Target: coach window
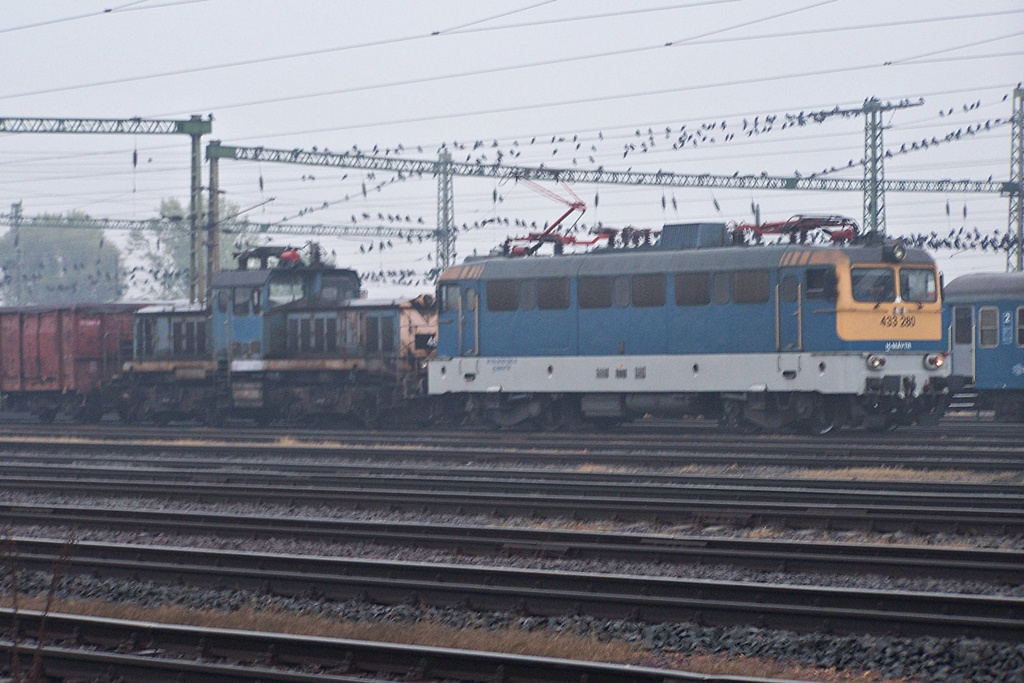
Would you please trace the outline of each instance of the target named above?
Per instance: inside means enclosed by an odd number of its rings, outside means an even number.
[[[631,282],[632,292],[632,304],[636,307],[657,307],[664,306],[666,299],[666,279],[664,274],[648,274],[634,275]]]
[[[521,310],[531,311],[537,309],[538,291],[537,279],[526,279],[519,282],[519,302]]]
[[[245,316],[249,314],[249,307],[251,295],[251,290],[248,288],[233,288],[233,316]]]
[[[978,322],[979,346],[983,348],[994,348],[998,346],[999,337],[998,322],[998,308],[994,307],[982,307],[979,311]]]
[[[630,285],[630,276],[622,275],[614,277],[612,298],[614,307],[619,308],[624,308],[628,306],[631,300]]]
[[[852,268],[851,273],[851,284],[854,301],[874,303],[878,303],[895,301],[895,280],[893,271],[889,268]]]
[[[715,272],[712,278],[712,301],[716,304],[727,304],[730,300],[731,273],[725,272]]]
[[[538,308],[542,310],[559,310],[568,309],[570,301],[569,284],[569,278],[542,278],[538,280]]]
[[[900,268],[900,296],[903,301],[910,302],[935,302],[937,298],[936,278],[933,270],[918,268]]]
[[[486,304],[488,311],[515,311],[519,305],[518,283],[514,280],[494,280],[486,282],[486,295],[487,299]]]
[[[578,290],[579,308],[584,309],[595,309],[610,308],[612,304],[613,277],[580,277],[578,281]]]
[[[765,303],[769,300],[770,288],[770,280],[769,271],[762,269],[736,271],[733,275],[733,301],[738,304],[752,304]]]
[[[830,267],[823,267],[821,268],[809,268],[806,272],[806,298],[817,300],[835,300],[837,295],[836,288],[836,277],[834,268]]]
[[[954,343],[958,345],[968,345],[972,343],[972,311],[971,307],[965,306],[954,307]]]
[[[674,277],[675,295],[675,303],[680,306],[698,306],[710,303],[711,297],[711,282],[710,273],[705,272],[676,273]]]
[[[1016,342],[1018,347],[1024,347],[1024,307],[1019,307],[1016,311],[1016,323],[1017,329]]]

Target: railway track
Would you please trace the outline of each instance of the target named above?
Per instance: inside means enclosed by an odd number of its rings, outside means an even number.
[[[899,634],[916,636],[984,638],[999,641],[1015,641],[1024,630],[1024,598],[1016,597],[837,588],[527,569],[256,553],[110,543],[80,543],[14,538],[19,566],[44,571],[60,565],[64,574],[87,574],[95,578],[126,578],[250,591],[290,597],[313,594],[334,601],[357,600],[378,604],[423,604],[440,607],[456,606],[481,611],[501,610],[530,615],[586,614],[597,618],[726,626],[741,624],[800,632]]]
[[[1015,534],[1024,532],[1024,493],[987,493],[984,486],[945,485],[944,489],[911,494],[903,484],[888,488],[884,482],[857,482],[854,488],[831,486],[816,488],[808,482],[785,485],[782,480],[755,485],[743,480],[717,485],[668,485],[590,481],[586,472],[573,477],[529,478],[518,472],[516,479],[502,479],[487,471],[460,478],[456,473],[430,476],[387,476],[386,470],[320,484],[281,474],[271,476],[272,484],[265,477],[233,473],[228,481],[210,481],[194,473],[190,476],[159,470],[122,470],[99,477],[87,467],[77,471],[67,468],[44,468],[31,475],[0,473],[0,481],[6,490],[80,496],[149,497],[204,501],[239,501],[346,508],[426,511],[465,514],[480,513],[500,516],[557,517],[581,520],[643,520],[671,523],[730,524],[743,527],[770,525],[841,530],[979,532]]]
[[[38,651],[42,670],[50,679],[82,679],[250,683],[255,680],[270,683],[369,683],[402,680],[430,681],[457,680],[467,683],[502,681],[529,681],[540,683],[595,680],[610,683],[665,683],[674,682],[735,683],[736,677],[688,673],[669,670],[538,657],[320,637],[275,634],[189,626],[22,611],[16,613],[0,607],[0,620],[10,633],[10,625],[16,617],[22,633],[45,633],[45,639],[37,649],[35,642],[21,643],[17,650],[22,671],[29,672]],[[13,639],[0,640],[0,651],[8,658],[15,649]],[[744,677],[745,683],[780,683],[771,679]]]
[[[698,429],[680,434],[636,429],[597,434],[456,431],[446,434],[285,429],[261,431],[249,429],[213,430],[202,428],[125,429],[116,424],[62,426],[58,432],[51,426],[0,422],[0,448],[6,451],[52,451],[56,441],[77,452],[99,452],[131,446],[137,453],[174,452],[213,455],[235,452],[243,446],[255,455],[271,452],[292,457],[315,453],[354,458],[379,456],[384,448],[404,452],[408,457],[460,462],[507,461],[542,464],[590,463],[612,465],[677,466],[693,464],[824,468],[895,467],[930,469],[969,469],[979,471],[1020,470],[1024,465],[1024,450],[1012,432],[984,435],[960,436],[920,429],[886,435],[851,433],[832,439],[770,435],[731,435],[712,429]]]
[[[165,510],[126,510],[84,506],[0,503],[0,523],[10,526],[27,525],[184,536],[208,536],[220,538],[274,538],[299,539],[322,543],[371,543],[383,546],[440,549],[451,553],[490,556],[518,555],[532,557],[606,560],[674,564],[720,564],[762,570],[943,578],[1011,585],[1024,584],[1024,551],[889,544],[818,543],[773,539],[739,539],[678,535],[648,534],[415,523],[378,522],[306,517],[280,517]]]

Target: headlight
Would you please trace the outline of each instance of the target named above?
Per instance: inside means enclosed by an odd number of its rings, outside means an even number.
[[[873,370],[878,370],[884,368],[886,361],[884,356],[872,354],[867,357],[866,361],[868,369]]]
[[[905,244],[900,240],[883,246],[883,260],[891,262],[900,262],[907,256],[907,249]]]
[[[944,366],[945,360],[945,355],[942,353],[936,353],[932,354],[928,354],[924,356],[924,367],[928,370],[936,370]]]

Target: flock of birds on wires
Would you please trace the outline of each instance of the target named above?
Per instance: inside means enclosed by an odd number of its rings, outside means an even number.
[[[441,143],[436,152],[449,152],[454,160],[496,167],[508,165],[511,173],[499,186],[505,185],[525,149],[530,148],[529,159],[539,160],[534,166],[558,168],[562,162],[577,166],[582,162],[595,166],[598,159],[613,158],[606,146],[616,140],[622,144],[621,159],[660,152],[673,153],[763,136],[825,122],[834,117],[850,118],[862,115],[862,110],[843,110],[837,107],[830,110],[760,115],[735,121],[719,120],[677,126],[651,127],[607,136],[603,133],[534,136],[522,142],[517,139],[501,144],[499,140]],[[433,243],[433,235],[424,218],[398,213],[362,211],[351,214],[350,226],[407,227],[409,232],[398,232],[393,239],[375,239],[358,245],[359,254],[381,253],[403,244]],[[989,234],[966,227],[967,204],[963,208],[964,225],[945,234],[935,232],[903,236],[908,243],[937,250],[1006,252],[1015,246],[1016,237],[999,231]],[[379,179],[375,171],[365,171],[354,190],[286,214],[276,222],[284,227],[291,221],[375,194],[383,194],[390,186],[415,178],[424,178],[424,173],[395,173]],[[885,158],[914,153],[987,133],[1011,125],[1011,117],[989,117],[952,128],[942,136],[935,135],[886,148]],[[430,285],[439,273],[430,251],[416,261],[423,261],[423,268],[381,268],[362,272],[365,281],[376,284],[419,286]],[[462,233],[497,226],[537,231],[548,229],[549,223],[497,216],[497,207],[505,202],[505,192],[495,188],[492,194],[493,216],[455,227]],[[164,289],[176,282],[188,281],[188,269],[136,266],[123,273],[127,285],[146,284]],[[343,154],[357,156],[400,156],[406,154],[424,155],[424,146],[407,147],[400,144],[386,147],[376,145],[366,151],[354,145]],[[982,108],[999,105],[978,100],[956,108],[944,109],[937,114],[944,121],[959,115],[974,117]],[[850,159],[845,165],[832,166],[810,173],[794,172],[794,177],[815,177],[864,166],[865,160]],[[564,230],[585,233],[604,229],[603,224],[587,225],[578,219]],[[664,212],[670,205],[677,214],[679,209],[676,197],[662,194],[661,205]],[[5,263],[0,285],[10,284],[13,270]],[[316,175],[304,172],[301,182],[318,183]],[[37,277],[23,268],[21,278],[30,283]],[[261,169],[258,187],[262,195],[266,183]],[[109,273],[96,273],[95,278],[114,277]],[[601,198],[595,193],[592,206],[598,206]],[[717,200],[712,198],[716,212],[722,213]],[[348,182],[350,173],[345,173],[339,180]],[[951,216],[950,202],[946,204],[947,217]]]

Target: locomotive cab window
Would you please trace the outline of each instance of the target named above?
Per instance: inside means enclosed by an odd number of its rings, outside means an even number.
[[[267,303],[268,307],[272,307],[286,304],[299,299],[303,297],[302,284],[301,279],[297,276],[285,277],[279,276],[271,280],[270,285],[269,297]]]
[[[859,302],[876,303],[890,302],[895,301],[896,292],[894,271],[889,268],[851,268],[851,285],[854,300]]]
[[[250,309],[251,289],[239,287],[233,289],[233,315],[237,317],[249,315]]]
[[[933,302],[937,301],[937,291],[935,273],[931,269],[915,268],[900,268],[900,296],[903,301],[920,303]]]
[[[809,268],[806,272],[806,297],[809,299],[834,301],[837,296],[837,288],[835,270],[831,267],[825,267],[821,268]]]
[[[472,287],[467,287],[463,294],[463,310],[467,312],[475,312],[477,308],[477,294],[476,289]]]
[[[460,289],[458,284],[444,284],[439,288],[440,310],[447,312],[453,312],[458,311],[459,305]]]
[[[519,306],[519,299],[518,282],[514,280],[494,280],[486,282],[486,302],[487,310],[500,312],[505,311],[515,311]]]

